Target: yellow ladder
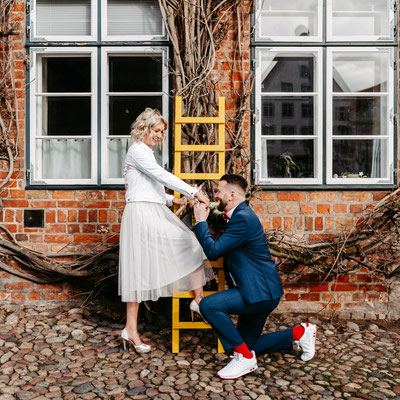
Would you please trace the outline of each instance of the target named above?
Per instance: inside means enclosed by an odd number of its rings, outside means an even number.
[[[182,98],[178,95],[175,99],[175,156],[174,161],[175,175],[182,179],[209,180],[219,180],[225,173],[225,97],[219,97],[218,106],[218,117],[182,117]],[[181,171],[181,162],[182,152],[197,151],[218,152],[218,173],[185,173]],[[218,144],[214,145],[186,145],[182,144],[182,124],[218,124]],[[180,329],[211,329],[210,325],[204,322],[180,321],[179,312],[181,298],[193,298],[193,292],[188,292],[174,296],[172,300],[172,353],[179,353],[179,339]],[[218,291],[225,290],[225,277],[221,258],[220,260],[211,263],[212,267],[218,269]],[[218,352],[224,352],[222,345],[218,339]],[[204,291],[205,296],[215,293],[215,291]],[[180,194],[174,193],[178,196]]]

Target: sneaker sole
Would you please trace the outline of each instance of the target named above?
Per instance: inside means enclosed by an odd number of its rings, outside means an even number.
[[[252,372],[253,372],[258,369],[258,366],[257,366],[250,368],[250,369],[241,375],[240,375],[233,377],[224,377],[226,378],[221,377],[218,373],[217,376],[221,379],[226,380],[230,380],[239,378]]]
[[[307,360],[302,360],[305,362],[311,361],[315,356],[316,352],[316,340],[318,327],[316,325],[316,329],[314,343],[314,354],[312,358],[311,356],[311,358]]]

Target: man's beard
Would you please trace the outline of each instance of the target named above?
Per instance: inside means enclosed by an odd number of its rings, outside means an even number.
[[[228,205],[220,199],[220,202],[218,206],[218,210],[222,212],[226,211],[225,210],[225,207]]]

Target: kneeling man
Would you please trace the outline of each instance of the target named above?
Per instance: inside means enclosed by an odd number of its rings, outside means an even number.
[[[224,233],[214,240],[210,232],[206,221],[210,211],[202,202],[196,205],[194,211],[197,222],[193,229],[208,258],[212,261],[224,256],[224,268],[229,289],[203,298],[200,303],[200,312],[216,332],[225,350],[234,349],[233,360],[217,373],[221,379],[235,379],[257,369],[256,355],[291,349],[293,342],[298,342],[303,352],[301,357],[304,362],[314,358],[317,326],[309,323],[303,323],[297,327],[268,334],[261,335],[267,317],[278,305],[283,292],[282,286],[275,263],[270,254],[263,227],[254,211],[244,203],[248,183],[240,175],[224,175],[220,181],[216,195],[220,203],[220,209],[227,213],[228,222]],[[239,315],[236,328],[229,316],[230,314]]]

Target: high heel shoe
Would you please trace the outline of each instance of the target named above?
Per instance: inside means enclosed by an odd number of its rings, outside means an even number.
[[[128,337],[128,333],[126,329],[123,329],[122,333],[121,331],[121,337],[123,341],[124,352],[125,350],[126,352],[126,343],[133,345],[136,352],[139,353],[147,353],[151,351],[151,346],[148,345],[143,343],[139,345],[135,345],[135,343]]]
[[[189,308],[190,308],[192,323],[194,320],[194,315],[195,311],[197,313],[204,319],[204,318],[201,313],[200,310],[199,304],[194,300],[191,301]]]

